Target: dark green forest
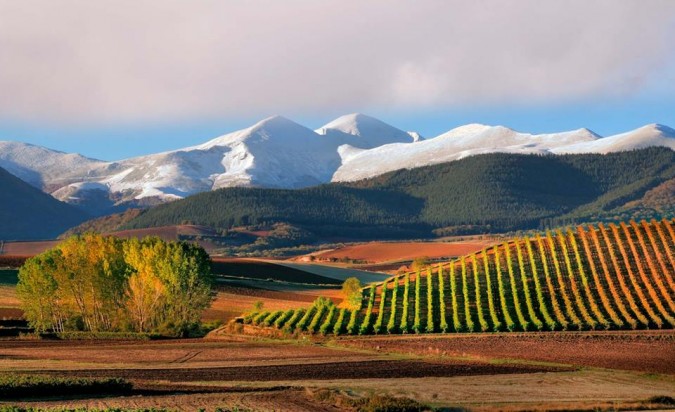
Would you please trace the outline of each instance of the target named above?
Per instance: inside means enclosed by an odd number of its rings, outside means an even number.
[[[652,208],[641,199],[675,178],[675,152],[666,148],[648,148],[634,151],[608,154],[550,155],[492,154],[479,155],[448,163],[409,170],[401,170],[358,182],[329,184],[297,190],[246,188],[229,188],[198,194],[185,199],[152,208],[126,224],[125,228],[140,228],[187,223],[226,229],[237,226],[260,225],[284,222],[300,227],[320,236],[343,236],[353,238],[396,238],[427,237],[435,234],[456,234],[512,231],[563,225],[574,222],[612,220],[619,216],[633,218],[672,217],[672,205]]]

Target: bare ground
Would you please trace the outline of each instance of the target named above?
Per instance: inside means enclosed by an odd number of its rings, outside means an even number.
[[[665,330],[663,331],[612,331],[479,334],[415,335],[371,337],[365,338],[340,338],[339,344],[350,347],[396,353],[448,357],[463,357],[487,360],[514,360],[547,362],[580,366],[627,370],[675,375],[675,330]]]
[[[506,337],[494,334],[471,336],[464,335],[343,338],[326,340],[320,344],[258,339],[241,336],[223,336],[216,340],[176,340],[141,342],[33,341],[0,341],[0,372],[41,372],[55,375],[124,377],[133,381],[138,392],[132,396],[87,399],[37,400],[11,403],[42,407],[68,406],[145,408],[164,407],[181,410],[210,409],[218,407],[289,411],[320,410],[344,410],[332,403],[319,400],[312,393],[321,388],[357,396],[378,393],[410,397],[434,406],[458,406],[476,410],[536,410],[614,408],[643,408],[642,400],[659,395],[675,396],[675,376],[669,366],[673,350],[672,332],[619,333],[557,334],[517,334]],[[595,369],[596,363],[623,358],[610,369]],[[614,355],[594,360],[603,344]],[[558,354],[551,360],[544,354],[555,349]],[[575,368],[543,362],[575,364]],[[594,355],[582,356],[589,347]]]

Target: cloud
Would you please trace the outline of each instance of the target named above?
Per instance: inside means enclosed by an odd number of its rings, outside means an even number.
[[[658,80],[672,77],[672,40],[675,36],[675,1],[584,1],[546,2],[530,0],[514,1],[334,1],[186,1],[162,0],[36,1],[0,2],[0,117],[14,121],[77,123],[146,121],[244,116],[263,114],[355,110],[366,108],[412,108],[462,105],[552,103],[602,97],[619,98],[661,90],[674,91],[675,85]]]

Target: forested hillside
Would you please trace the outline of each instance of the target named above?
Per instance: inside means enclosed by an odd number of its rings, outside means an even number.
[[[32,186],[11,174],[4,169],[0,167],[0,240],[17,240],[54,238],[65,230],[85,220],[88,216],[80,210],[60,201]]]
[[[126,224],[127,229],[187,223],[200,224],[221,228],[283,221],[300,226],[318,235],[391,238],[396,237],[429,236],[435,228],[439,234],[504,231],[558,226],[570,222],[611,220],[619,216],[626,218],[652,218],[671,217],[672,206],[650,207],[654,202],[643,201],[647,196],[668,199],[673,186],[666,183],[675,177],[675,152],[666,148],[650,148],[634,151],[608,154],[552,155],[489,154],[471,157],[444,164],[408,170],[401,170],[363,181],[346,184],[329,184],[301,190],[288,190],[233,188],[198,194],[185,199],[153,208]]]

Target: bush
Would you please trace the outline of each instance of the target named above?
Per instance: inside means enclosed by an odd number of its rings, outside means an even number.
[[[675,398],[674,398],[670,396],[663,395],[659,395],[657,396],[653,396],[647,399],[646,403],[651,403],[665,405],[675,405]]]
[[[369,397],[360,399],[353,402],[356,409],[360,412],[405,412],[428,411],[433,410],[428,406],[409,398],[399,397],[394,397],[386,395],[374,395]]]

